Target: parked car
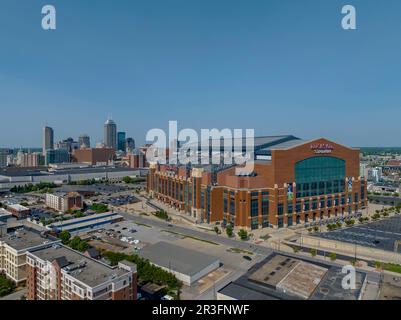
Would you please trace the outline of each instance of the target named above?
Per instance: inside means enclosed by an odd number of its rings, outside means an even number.
[[[242,257],[244,258],[243,259],[250,261],[252,261],[252,258],[246,255]]]

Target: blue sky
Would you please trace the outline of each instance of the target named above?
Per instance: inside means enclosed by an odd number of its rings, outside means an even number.
[[[400,146],[401,92],[401,2],[397,0],[330,1],[312,0],[295,1],[283,0],[118,0],[114,1],[72,0],[2,0],[0,6],[0,146],[41,146],[41,127],[47,123],[55,129],[56,140],[85,133],[90,135],[93,143],[102,140],[103,124],[109,114],[117,122],[118,128],[143,143],[147,130],[158,127],[166,129],[170,120],[178,120],[179,128],[254,128],[258,135],[292,134],[307,139],[323,136],[351,146]],[[41,30],[41,7],[46,4],[54,4],[57,10],[57,31]],[[344,31],[341,27],[341,7],[352,3],[357,9],[357,31]]]

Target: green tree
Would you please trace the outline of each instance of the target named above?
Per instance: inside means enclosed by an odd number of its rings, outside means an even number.
[[[3,297],[10,294],[15,290],[16,286],[14,282],[6,277],[5,275],[0,274],[0,297]]]
[[[166,220],[166,221],[169,220],[169,217],[166,211],[164,210],[158,210],[157,212],[156,210],[155,216],[159,218],[159,219]]]
[[[246,240],[248,237],[248,232],[246,230],[242,229],[240,231],[239,229],[238,236],[239,236],[241,240]]]
[[[228,225],[226,228],[226,233],[228,237],[232,237],[233,235],[233,229],[231,225]]]
[[[317,254],[317,250],[315,249],[311,249],[310,252],[312,257],[315,257]]]
[[[332,252],[330,254],[329,252],[329,257],[331,261],[335,261],[337,257],[336,253]]]
[[[102,203],[93,203],[91,207],[91,209],[95,211],[97,213],[104,213],[108,211],[109,209],[107,205]]]
[[[89,245],[86,241],[80,240],[82,241],[78,244],[77,249],[77,250],[81,252],[85,252],[89,247]]]
[[[77,250],[78,250],[78,246],[79,246],[81,242],[81,238],[77,236],[75,236],[69,243],[69,245],[72,249]]]
[[[127,176],[126,177],[122,177],[124,178],[122,179],[124,183],[129,184],[130,184],[134,181],[133,180],[131,177]]]
[[[220,232],[219,228],[216,226],[214,228],[215,233],[218,235]]]
[[[71,236],[69,232],[65,230],[61,232],[60,231],[59,237],[64,245],[67,245],[69,243]]]

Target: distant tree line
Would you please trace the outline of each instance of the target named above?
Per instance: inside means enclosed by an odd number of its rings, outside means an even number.
[[[54,183],[48,182],[41,182],[37,184],[30,184],[32,183],[22,186],[15,186],[9,190],[12,192],[17,193],[25,193],[43,191],[50,192],[52,188],[55,188],[59,186]]]

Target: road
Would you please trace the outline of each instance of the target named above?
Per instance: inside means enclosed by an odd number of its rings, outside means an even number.
[[[273,253],[273,249],[268,248],[260,245],[251,244],[247,242],[217,235],[213,232],[196,230],[196,229],[189,227],[173,225],[165,221],[127,213],[123,212],[117,212],[127,220],[143,224],[149,225],[156,228],[167,230],[185,235],[194,237],[218,243],[230,247],[246,250],[261,255],[258,262],[265,257]],[[215,285],[208,289],[197,297],[198,300],[215,299],[216,292],[232,281],[235,280],[244,274],[244,270],[236,269],[230,275],[216,282]],[[322,260],[317,257],[306,257],[305,255],[286,252],[279,250],[274,250],[275,252],[284,254],[316,263],[322,263]],[[374,271],[366,270],[363,270],[371,281],[376,278],[378,273]],[[324,263],[331,266],[342,267],[342,264],[325,260]],[[369,287],[367,291],[372,291],[369,295],[370,297],[376,294],[376,289]]]

